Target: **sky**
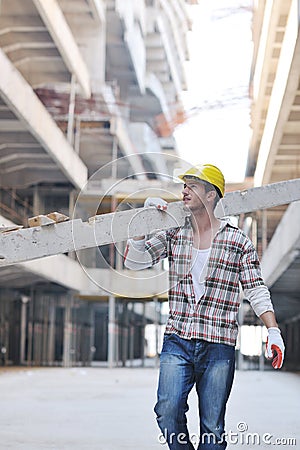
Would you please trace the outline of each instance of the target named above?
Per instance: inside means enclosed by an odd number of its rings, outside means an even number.
[[[227,182],[239,182],[244,180],[250,136],[250,101],[248,97],[248,89],[252,52],[251,23],[251,11],[247,7],[251,6],[251,0],[199,0],[199,6],[190,6],[191,16],[193,20],[193,31],[188,33],[188,42],[190,53],[190,61],[186,62],[186,69],[188,85],[188,90],[182,94],[185,109],[189,111],[195,108],[187,121],[176,129],[175,136],[180,157],[192,164],[203,163],[212,163],[218,166],[223,172]]]

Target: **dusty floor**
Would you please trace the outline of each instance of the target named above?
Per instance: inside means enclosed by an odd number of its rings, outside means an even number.
[[[159,434],[152,411],[154,406],[157,377],[157,369],[132,369],[78,368],[66,369],[56,368],[0,370],[0,450],[119,450],[126,449],[135,450],[165,450],[167,446],[160,444],[158,438]],[[300,448],[300,374],[271,371],[262,372],[252,371],[238,371],[236,375],[233,391],[228,407],[227,422],[227,429],[230,434],[230,449]],[[197,441],[197,416],[195,395],[192,393],[190,404],[189,421],[193,440]],[[296,444],[288,442],[288,438],[296,439]]]

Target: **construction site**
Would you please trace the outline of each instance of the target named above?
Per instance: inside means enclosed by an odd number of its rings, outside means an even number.
[[[191,9],[199,0],[0,0],[0,374],[5,412],[1,417],[0,448],[32,450],[77,448],[81,450],[126,448],[147,450],[163,447],[156,439],[157,430],[138,422],[144,414],[151,422],[159,357],[167,314],[168,286],[168,267],[162,263],[140,272],[130,271],[123,266],[127,238],[182,225],[186,215],[182,206],[181,183],[174,183],[174,172],[189,166],[178,154],[174,131],[190,117],[184,106],[182,92],[188,88],[185,67],[189,54],[187,36],[193,25]],[[285,362],[275,381],[270,362],[264,357],[265,331],[246,299],[240,298],[239,327],[255,334],[257,351],[242,352],[244,335],[240,332],[236,349],[237,379],[246,393],[248,371],[254,384],[278,391],[288,379],[288,402],[282,410],[292,418],[287,426],[279,419],[277,437],[300,439],[297,406],[299,399],[300,331],[300,3],[294,0],[278,1],[259,0],[253,3],[252,20],[253,53],[249,85],[251,108],[251,136],[244,182],[226,184],[226,194],[217,208],[217,217],[232,216],[253,241],[260,258],[265,282],[269,289],[285,344]],[[22,437],[29,429],[28,417],[24,423],[20,414],[30,414],[15,407],[9,396],[19,382],[35,398],[29,379],[44,389],[43,376],[51,394],[52,377],[74,385],[73,389],[90,382],[95,390],[115,394],[122,384],[128,395],[121,398],[118,407],[126,415],[125,406],[131,402],[130,386],[137,386],[137,392],[132,398],[139,430],[129,430],[123,423],[119,436],[112,440],[114,409],[104,393],[104,406],[91,403],[93,414],[84,419],[71,440],[68,425],[58,442],[43,424],[36,438]],[[153,208],[143,208],[146,197],[160,197],[169,202],[170,214],[164,216]],[[232,430],[247,413],[236,393],[231,402],[243,412],[229,417]],[[59,400],[62,423],[68,423],[67,397]],[[255,432],[260,423],[254,412],[249,412]],[[16,416],[17,420],[13,438],[8,425]],[[138,398],[145,396],[146,406],[139,411]],[[104,421],[104,430],[95,432],[99,420]],[[268,417],[268,431],[273,429],[273,419]],[[85,427],[89,428],[90,443],[86,442]],[[58,411],[53,400],[49,411]],[[273,398],[269,407],[275,409],[277,404]],[[269,448],[270,442],[264,442],[261,448]],[[142,435],[148,440],[148,446],[140,439]],[[101,407],[109,413],[101,417]]]

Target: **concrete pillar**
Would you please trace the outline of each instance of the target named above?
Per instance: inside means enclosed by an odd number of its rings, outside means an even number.
[[[35,293],[32,288],[30,294],[30,296],[31,300],[29,304],[28,323],[28,335],[27,356],[27,365],[31,365],[32,364],[32,360],[33,340],[33,326],[34,316],[33,318],[34,309]]]
[[[63,347],[63,367],[70,367],[71,365],[71,349],[72,327],[71,317],[72,309],[71,304],[69,297],[65,303],[64,312],[64,326]]]
[[[55,299],[51,298],[49,304],[49,322],[48,335],[48,339],[47,358],[48,364],[52,365],[54,363],[55,353],[55,322],[56,310],[54,300]]]
[[[264,210],[261,212],[262,216],[262,254],[264,253],[267,247],[267,210]]]
[[[115,297],[111,295],[109,298],[108,309],[109,307],[109,313],[108,334],[108,367],[111,368],[115,366],[116,364],[116,327],[115,306]]]
[[[122,304],[123,305],[122,322],[122,331],[121,340],[122,338],[121,345],[121,354],[122,364],[125,368],[128,357],[128,329],[129,325],[128,318],[128,303],[124,300]]]
[[[156,352],[155,361],[155,367],[158,367],[159,365],[159,327],[160,311],[160,307],[161,307],[158,301],[157,297],[154,297],[155,313],[155,318],[154,322],[155,328],[155,350],[156,348],[155,354]]]
[[[21,299],[21,314],[20,335],[20,363],[21,365],[25,364],[25,352],[26,336],[26,332],[27,312],[27,305],[29,300],[30,302],[30,298],[26,296],[22,296]]]
[[[252,222],[251,233],[251,239],[256,249],[257,247],[257,219],[254,215]]]
[[[40,190],[38,186],[35,186],[34,188],[33,199],[33,213],[34,217],[36,215],[42,214],[46,211],[44,210],[45,208],[44,199]]]
[[[142,367],[146,366],[145,365],[145,329],[147,321],[146,318],[146,304],[144,301],[143,306],[143,310],[142,323],[143,321],[142,333],[141,340],[142,338],[141,347],[141,351]]]
[[[264,350],[263,347],[263,328],[262,326],[260,327],[261,331],[261,353],[259,357],[259,370],[262,371],[264,370],[264,363],[265,359],[263,351]]]
[[[130,365],[133,366],[134,354],[134,340],[135,336],[134,331],[134,303],[131,303],[131,305],[130,312],[131,310],[130,316],[131,316],[129,320],[129,355]]]
[[[67,137],[67,139],[71,146],[73,146],[74,140],[74,118],[75,106],[76,86],[76,75],[72,73],[71,80],[69,105],[68,116]]]

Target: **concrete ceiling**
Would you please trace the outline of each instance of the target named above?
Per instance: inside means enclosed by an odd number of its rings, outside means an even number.
[[[250,87],[253,96],[252,109],[252,124],[253,132],[249,152],[247,176],[254,176],[254,182],[256,186],[300,177],[300,58],[299,7],[297,3],[289,0],[282,2],[258,2],[258,8],[254,15],[253,25],[254,47],[254,54],[251,86]],[[267,211],[268,240],[270,240],[287,207],[284,206]]]

